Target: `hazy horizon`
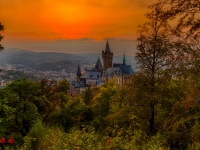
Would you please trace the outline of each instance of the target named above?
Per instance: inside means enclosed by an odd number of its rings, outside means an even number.
[[[101,53],[105,48],[107,39],[103,39],[102,41],[96,41],[92,39],[84,38],[80,39],[76,39],[72,40],[68,39],[66,40],[60,39],[56,41],[50,42],[23,42],[23,45],[21,42],[17,43],[17,41],[15,44],[14,42],[12,46],[4,46],[6,51],[7,48],[8,49],[17,49],[33,51],[38,52],[52,52],[69,53],[73,54],[90,53]],[[124,39],[119,39],[112,38],[108,39],[111,51],[112,51],[114,55],[123,55],[124,53],[127,55],[134,56],[136,49],[135,41],[134,40]]]
[[[105,41],[108,37],[111,50],[115,55],[122,55],[124,52],[128,55],[134,55],[136,50],[136,43],[138,27],[146,22],[145,14],[149,11],[148,6],[158,1],[156,0],[149,1],[147,0],[108,0],[110,1],[104,0],[100,1],[94,0],[79,0],[75,1],[71,0],[66,1],[62,0],[37,0],[33,1],[25,0],[1,0],[0,3],[1,7],[0,12],[0,21],[6,29],[1,33],[4,37],[1,43],[4,47],[10,47],[30,50],[35,51],[41,51],[73,53],[93,53],[100,52],[105,49],[106,41]]]

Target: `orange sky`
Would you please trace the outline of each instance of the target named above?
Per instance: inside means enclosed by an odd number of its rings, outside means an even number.
[[[156,2],[156,0],[86,0],[0,0],[0,22],[5,26],[5,30],[1,34],[5,36],[2,42],[4,45],[9,46],[12,42],[21,41],[19,42],[42,41],[55,41],[59,39],[69,39],[92,38],[96,40],[94,41],[99,41],[105,38],[130,39],[135,40],[138,27],[138,25],[143,24],[145,20],[144,14],[148,11],[147,7],[154,2]]]

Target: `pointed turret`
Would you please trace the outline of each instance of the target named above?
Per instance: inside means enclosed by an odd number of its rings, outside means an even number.
[[[78,63],[77,73],[76,71],[77,76],[80,76],[81,74],[81,72],[79,64]]]
[[[126,65],[126,62],[125,53],[124,51],[123,61],[123,65]]]
[[[108,41],[108,40],[107,38],[106,48],[105,49],[105,53],[111,53]]]
[[[81,72],[79,64],[78,65],[77,72],[76,73],[77,77],[77,81],[80,82]]]
[[[102,72],[103,71],[103,67],[101,62],[99,58],[98,59],[95,66],[95,71]]]

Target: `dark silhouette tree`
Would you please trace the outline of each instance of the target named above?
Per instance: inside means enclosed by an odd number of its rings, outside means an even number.
[[[162,0],[157,3],[156,3],[151,7],[163,6],[165,13],[165,19],[169,21],[173,21],[175,25],[173,31],[176,35],[182,39],[192,41],[199,37],[200,22],[200,18],[199,14],[200,10],[200,0]]]
[[[165,13],[162,9],[163,9],[163,5],[157,5],[151,8],[151,12],[146,14],[146,18],[149,20],[142,26],[141,25],[138,32],[139,34],[137,41],[138,42],[137,47],[136,59],[137,59],[138,66],[140,70],[138,73],[138,88],[140,88],[137,93],[138,101],[141,104],[145,107],[146,114],[147,118],[146,117],[148,124],[149,128],[149,132],[152,133],[155,131],[155,108],[156,104],[160,103],[159,100],[159,91],[161,86],[165,81],[171,77],[172,73],[172,69],[176,61],[175,56],[176,58],[175,51],[175,46],[173,42],[173,38],[170,31],[171,27],[166,20]]]
[[[172,32],[176,38],[174,38],[174,42],[176,42],[179,47],[180,51],[185,55],[184,59],[182,60],[182,64],[179,68],[179,72],[186,75],[187,73],[197,75],[199,74],[200,48],[200,43],[199,45],[200,35],[200,14],[199,16],[200,10],[200,0],[161,0],[150,7],[157,7],[162,5],[163,7],[164,14],[165,18],[165,20],[169,22],[173,25]],[[183,68],[188,68],[184,71]]]
[[[4,30],[4,25],[1,24],[1,21],[0,23],[0,32]],[[0,51],[4,50],[4,47],[0,44]],[[0,33],[0,41],[1,43],[1,41],[3,38],[3,37]]]

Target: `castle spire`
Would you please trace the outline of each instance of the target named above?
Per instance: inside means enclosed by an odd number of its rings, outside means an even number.
[[[106,48],[105,49],[105,53],[111,53],[108,41],[108,40],[107,38]]]
[[[81,74],[81,72],[79,64],[78,63],[77,73],[76,71],[77,76],[80,76]]]
[[[99,56],[95,66],[95,70],[99,72],[103,71],[103,67],[101,62],[99,58]]]
[[[126,62],[125,53],[124,51],[123,61],[123,65],[126,65]]]

